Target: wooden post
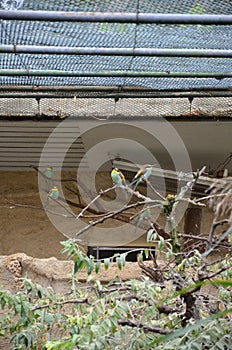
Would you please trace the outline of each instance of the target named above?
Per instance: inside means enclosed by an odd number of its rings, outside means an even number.
[[[194,207],[194,208],[191,207],[187,209],[185,214],[184,231],[185,234],[196,236],[199,236],[201,232],[201,227],[202,209],[198,207]],[[183,247],[183,251],[187,251],[194,248],[195,247],[200,250],[200,246],[199,243],[202,243],[196,239],[190,237],[188,238],[184,238]]]

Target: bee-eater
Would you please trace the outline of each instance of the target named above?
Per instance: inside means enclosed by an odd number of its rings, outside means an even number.
[[[150,176],[153,168],[153,166],[145,164],[145,165],[142,166],[132,180],[131,184],[134,188],[135,189],[140,183],[145,181],[146,182]]]
[[[48,194],[47,199],[45,204],[45,208],[48,205],[52,198],[53,199],[55,200],[59,198],[59,191],[57,187],[58,186],[54,186],[50,191]]]
[[[121,185],[126,185],[125,178],[123,174],[119,169],[115,168],[111,171],[111,178],[114,184]]]
[[[58,186],[54,186],[50,191],[48,195],[48,197],[52,198],[53,199],[58,199],[59,195],[59,191],[57,187]]]
[[[172,212],[173,206],[175,204],[177,197],[177,195],[173,194],[167,194],[167,195],[163,203],[163,208],[164,212],[167,217],[170,216],[171,212]]]
[[[46,168],[44,172],[44,174],[47,178],[51,179],[53,175],[54,171],[53,172],[53,167],[50,167],[50,166]]]

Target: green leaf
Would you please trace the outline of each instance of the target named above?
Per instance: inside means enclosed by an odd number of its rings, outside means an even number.
[[[93,260],[92,260],[87,257],[86,258],[86,262],[87,274],[90,275],[94,269],[94,264]]]
[[[23,318],[21,319],[26,319],[27,315],[24,305],[22,303],[21,307],[20,316]]]
[[[117,267],[118,267],[120,271],[122,268],[122,264],[121,257],[120,256],[116,258]]]
[[[224,345],[222,341],[220,341],[216,343],[217,349],[224,350],[225,350],[225,349]]]
[[[158,243],[158,250],[161,251],[163,249],[165,242],[163,237],[161,235]]]
[[[3,296],[1,299],[1,304],[2,310],[3,310],[6,304],[6,300],[7,301],[5,297]]]
[[[149,230],[147,234],[147,242],[155,241],[157,237],[157,231],[153,228]]]
[[[126,257],[127,253],[123,253],[122,255],[121,253],[121,260],[122,266],[125,266],[126,262]]]
[[[41,299],[43,295],[43,287],[41,285],[37,285],[37,293],[39,298]]]
[[[74,260],[74,274],[78,272],[79,270],[83,269],[86,265],[86,260],[82,258],[80,259],[81,258],[77,258],[77,260]]]
[[[196,330],[201,327],[208,324],[209,321],[215,320],[225,316],[228,314],[232,313],[232,307],[231,309],[227,309],[220,312],[216,314],[214,314],[206,318],[199,321],[192,325],[184,327],[179,330],[163,336],[157,338],[152,341],[149,345],[151,347],[158,344],[167,342],[178,337],[184,336],[186,334],[192,331]]]
[[[110,260],[111,259],[108,258],[104,259],[104,266],[105,270],[108,270],[109,266]]]
[[[97,275],[100,269],[101,263],[99,260],[95,265],[95,272]]]
[[[100,281],[98,280],[96,280],[96,285],[99,291],[103,290],[102,289],[102,285]]]
[[[149,250],[147,249],[146,250],[145,248],[144,253],[147,260],[149,256]]]
[[[173,252],[169,250],[168,250],[165,255],[166,260],[170,260],[168,259],[172,258],[173,254]]]
[[[78,334],[74,334],[72,338],[72,340],[71,340],[73,345],[76,345],[78,338]]]
[[[143,262],[143,251],[141,251],[138,258],[139,260],[139,262]]]

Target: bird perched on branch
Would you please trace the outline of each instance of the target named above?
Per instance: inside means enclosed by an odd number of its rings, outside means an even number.
[[[170,216],[171,213],[173,209],[173,205],[175,204],[177,195],[175,194],[167,194],[167,195],[163,203],[163,209],[166,216]]]
[[[48,195],[48,197],[52,198],[53,199],[58,199],[59,195],[59,191],[57,187],[58,186],[54,186],[50,191]]]
[[[135,189],[139,184],[143,182],[147,182],[147,181],[151,174],[153,167],[153,165],[148,165],[146,164],[141,167],[132,180],[131,185]]]
[[[114,184],[120,185],[124,185],[124,186],[126,185],[125,178],[123,174],[118,168],[114,168],[111,172],[111,178]]]
[[[45,205],[46,207],[52,199],[57,200],[59,197],[59,191],[57,187],[58,186],[54,186],[50,191],[47,197],[47,199]]]
[[[54,170],[53,172],[53,167],[50,167],[50,166],[46,168],[44,172],[44,174],[47,178],[51,179],[53,176]]]

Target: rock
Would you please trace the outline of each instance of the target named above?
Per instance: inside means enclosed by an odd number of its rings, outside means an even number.
[[[21,289],[22,279],[26,277],[30,279],[35,283],[41,284],[44,287],[52,287],[55,293],[67,293],[70,289],[70,284],[73,265],[73,261],[59,260],[54,257],[43,259],[30,257],[23,253],[20,253],[7,256],[0,256],[0,275],[1,287],[9,290],[13,292]],[[142,273],[137,263],[127,262],[125,267],[119,270],[116,263],[111,263],[107,272],[102,265],[98,274],[93,273],[93,277],[98,278],[102,283],[106,283],[118,276],[123,280],[127,280],[140,277]],[[81,282],[85,283],[88,277],[87,272],[83,269],[77,273],[75,277]]]

